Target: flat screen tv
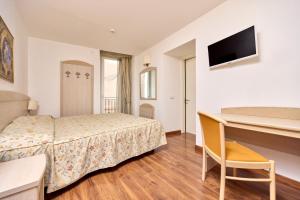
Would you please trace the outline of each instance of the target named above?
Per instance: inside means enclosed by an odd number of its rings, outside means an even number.
[[[255,28],[256,27],[252,26],[251,27],[219,41],[208,46],[209,61],[209,65],[211,68],[214,67],[227,63],[239,60],[250,57],[256,56],[257,54],[256,37]]]

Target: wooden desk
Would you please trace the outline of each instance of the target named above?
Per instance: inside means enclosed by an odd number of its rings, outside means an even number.
[[[231,127],[250,130],[255,131],[278,135],[295,138],[300,139],[300,120],[282,119],[278,118],[266,117],[251,116],[247,115],[227,114],[222,113],[217,115],[218,116],[228,122],[226,126]]]
[[[226,126],[231,127],[245,129],[260,132],[283,136],[300,139],[300,108],[293,108],[271,107],[241,107],[237,108],[222,108],[221,113],[217,115],[229,123]]]
[[[227,122],[227,127],[237,128],[252,131],[265,133],[273,135],[283,136],[294,139],[300,139],[300,108],[293,108],[271,107],[239,107],[235,108],[222,108],[220,113],[215,115],[223,119]],[[208,170],[214,167],[217,163],[212,159],[208,159]]]

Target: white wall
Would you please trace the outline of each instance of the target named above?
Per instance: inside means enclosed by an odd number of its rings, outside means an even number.
[[[15,91],[27,94],[27,31],[23,23],[22,19],[19,15],[14,0],[0,0],[0,15],[8,27],[14,38],[14,50],[13,54],[14,58],[14,83],[11,83],[0,78],[0,90],[6,90]]]
[[[39,104],[39,114],[49,114],[56,117],[60,116],[60,73],[61,61],[70,60],[79,60],[94,65],[94,113],[100,113],[100,55],[99,50],[80,46],[73,45],[57,42],[35,38],[30,37],[28,41],[28,62],[29,66],[28,71],[28,95],[33,99],[37,100]]]
[[[148,52],[134,58],[133,79],[133,113],[138,116],[139,110],[139,105],[143,103],[148,103],[154,105],[155,109],[155,118],[162,122],[166,131],[180,130],[181,126],[182,110],[176,106],[181,105],[182,101],[181,97],[182,95],[182,82],[181,71],[182,67],[180,61],[174,58],[164,55],[157,55],[152,52]],[[143,56],[151,53],[151,63],[153,67],[157,67],[157,100],[140,100],[139,81],[139,73],[144,69],[143,62]]]
[[[164,53],[192,39],[196,39],[196,93],[197,109],[215,113],[220,111],[220,107],[237,106],[281,106],[300,107],[300,80],[299,76],[300,72],[299,45],[300,26],[296,23],[300,16],[298,9],[300,5],[300,1],[296,0],[266,0],[262,1],[258,0],[247,1],[235,0],[229,0],[149,49],[135,57],[136,62],[135,73],[140,72],[143,55],[150,55],[153,64],[159,67],[159,74],[158,79],[160,91],[157,103],[158,116],[167,130],[177,130],[180,119],[180,100],[171,101],[169,97],[174,94],[179,95],[175,90],[180,86],[176,85],[179,74],[175,61],[170,63],[170,58],[165,57]],[[237,63],[221,69],[209,70],[208,61],[207,46],[210,44],[250,26],[255,25],[258,32],[259,52],[260,58]],[[290,154],[287,160],[281,152],[273,150],[266,151],[262,148],[257,147],[256,149],[278,162],[277,173],[300,181],[300,174],[296,167],[300,165],[300,157]],[[197,144],[202,145],[199,120],[195,117],[197,124]],[[135,95],[136,104],[141,103]],[[135,86],[136,94],[139,86]]]

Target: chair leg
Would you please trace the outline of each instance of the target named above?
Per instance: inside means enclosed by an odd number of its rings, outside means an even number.
[[[202,157],[203,155],[202,168],[202,181],[205,181],[207,168],[207,157],[205,148],[203,146],[203,150]]]
[[[226,175],[226,169],[225,164],[221,164],[221,175],[220,180],[221,178],[220,183],[220,193],[219,198],[220,200],[224,200],[225,196],[225,183],[226,177],[225,179]]]
[[[270,171],[270,180],[271,178],[270,187],[270,200],[275,200],[276,198],[276,188],[275,173],[275,166],[274,161],[269,161],[271,162]]]

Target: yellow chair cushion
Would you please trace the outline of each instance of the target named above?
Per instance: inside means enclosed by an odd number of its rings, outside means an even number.
[[[254,162],[266,162],[269,160],[252,150],[236,142],[228,141],[225,142],[226,150],[226,160],[235,161]]]

